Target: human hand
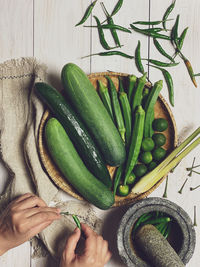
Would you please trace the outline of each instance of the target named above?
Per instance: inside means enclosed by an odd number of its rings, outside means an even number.
[[[15,200],[11,202],[0,216],[0,255],[4,254],[6,251],[23,243],[40,232],[49,225],[55,220],[60,218],[60,210],[53,208],[48,207],[44,201],[40,198],[30,193],[28,193],[21,196]]]
[[[111,257],[111,253],[108,249],[108,242],[102,238],[102,236],[96,234],[90,227],[85,224],[81,224],[81,227],[84,233],[86,238],[85,243],[85,247],[84,251],[82,255],[79,255],[75,254],[75,249],[80,238],[81,234],[80,228],[76,228],[72,235],[67,239],[66,245],[61,258],[60,267],[102,267],[108,262]]]

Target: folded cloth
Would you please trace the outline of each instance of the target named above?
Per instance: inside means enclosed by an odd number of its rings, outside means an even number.
[[[70,208],[72,212],[79,215],[83,222],[86,221],[98,232],[102,222],[96,217],[91,205],[85,202],[69,201],[66,203],[61,203],[59,200],[55,202],[56,196],[59,190],[51,181],[42,168],[38,152],[37,142],[38,140],[38,130],[44,110],[44,106],[37,97],[34,92],[34,83],[40,81],[45,81],[46,77],[46,66],[37,62],[34,58],[22,58],[20,59],[7,61],[0,65],[0,153],[3,163],[7,169],[9,175],[5,190],[0,199],[0,207],[3,208],[14,198],[22,194],[29,192],[35,193],[40,197],[48,204],[53,201],[56,206],[62,206],[62,209],[66,211]],[[66,217],[53,223],[41,233],[39,235],[49,252],[55,257],[59,257],[64,245],[66,239],[76,226],[70,218]]]

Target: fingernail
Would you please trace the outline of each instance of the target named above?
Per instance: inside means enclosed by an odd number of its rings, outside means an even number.
[[[75,233],[79,232],[79,228],[77,226],[74,230]]]

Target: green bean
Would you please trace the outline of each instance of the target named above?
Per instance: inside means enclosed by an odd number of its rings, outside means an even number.
[[[114,25],[114,22],[112,18],[109,14],[103,2],[101,2],[101,5],[104,12],[107,18],[107,21],[109,25]],[[116,45],[120,47],[121,47],[121,46],[117,32],[115,28],[111,28],[110,30]],[[100,25],[101,27],[101,24]]]
[[[171,67],[175,66],[179,64],[179,62],[177,63],[167,63],[152,59],[149,59],[150,64],[151,63],[157,66],[166,67]],[[148,59],[144,59],[147,60],[148,60]]]
[[[168,90],[169,98],[169,100],[172,106],[174,106],[174,88],[173,81],[172,77],[168,71],[162,68],[156,67],[158,66],[148,65],[150,66],[160,70],[162,73],[166,82]]]
[[[114,115],[114,116],[117,126],[118,129],[123,141],[125,141],[125,129],[124,122],[123,118],[122,113],[119,102],[116,88],[112,80],[109,76],[106,75],[105,77],[107,78],[109,85],[111,99],[112,107]]]
[[[144,69],[141,59],[140,49],[141,45],[139,40],[138,43],[138,44],[135,51],[135,61],[137,68],[140,73],[144,74]]]
[[[131,124],[132,120],[131,115],[131,109],[127,95],[125,92],[120,92],[119,97],[120,102],[123,116],[125,125],[125,129],[126,129],[125,133],[126,133],[125,137],[126,141],[126,145],[128,146],[130,140],[131,134]]]
[[[172,45],[174,42],[177,47],[178,47],[178,41],[179,43],[178,38],[178,31],[179,21],[180,15],[177,15],[177,17],[174,25],[171,32],[171,39]]]
[[[164,22],[165,21],[161,20],[159,21],[138,21],[131,23],[133,24],[148,25],[158,25]],[[164,20],[167,21],[174,20],[172,19],[167,19],[169,20]]]
[[[123,170],[123,165],[120,165],[117,169],[115,173],[114,182],[113,191],[114,197],[116,194],[116,192],[122,176]]]
[[[167,9],[164,14],[163,19],[163,23],[162,21],[163,27],[166,31],[166,22],[168,17],[172,11],[174,9],[176,0],[167,8]]]
[[[95,18],[98,28],[100,42],[103,48],[107,50],[113,49],[114,48],[110,47],[105,39],[104,33],[101,25],[99,19],[95,16],[93,17]]]
[[[136,88],[134,94],[132,106],[132,112],[134,112],[137,106],[141,105],[142,97],[143,90],[146,82],[147,73],[144,73],[144,75],[138,79],[137,87]]]
[[[120,51],[109,51],[107,52],[103,52],[97,53],[82,57],[82,59],[85,58],[90,57],[95,55],[104,56],[112,56],[116,55],[131,59],[135,58],[134,57],[134,56],[129,55]]]
[[[129,75],[128,78],[128,91],[127,89],[128,93],[128,97],[130,104],[131,105],[132,105],[133,95],[134,89],[137,81],[137,77],[134,75]]]
[[[161,54],[170,60],[170,61],[175,62],[173,58],[168,54],[167,54],[156,38],[153,38],[153,41],[155,46],[160,53]]]
[[[113,16],[121,9],[123,2],[123,0],[119,0],[113,10],[111,14],[111,16]]]
[[[145,29],[140,29],[136,27],[132,24],[130,24],[131,28],[137,32],[141,33],[145,35],[147,35],[151,37],[156,38],[168,40],[171,40],[169,36],[153,32],[146,31]]]
[[[79,229],[81,229],[81,226],[80,221],[77,216],[73,214],[72,217],[74,220],[74,221]]]
[[[83,24],[87,19],[90,15],[97,1],[98,0],[96,0],[90,4],[86,10],[86,11],[83,17],[80,22],[75,25],[76,26]]]
[[[105,24],[101,25],[102,29],[109,29],[109,30],[113,29],[129,33],[130,33],[132,32],[128,29],[119,25],[113,24]],[[85,26],[83,27],[87,27],[92,28],[90,27],[94,28],[97,28],[97,26]]]
[[[119,86],[119,91],[120,93],[125,91],[124,88],[122,78],[121,76],[118,76]]]
[[[112,109],[110,96],[108,90],[108,88],[99,80],[98,79],[99,87],[99,93],[102,101],[104,105],[111,117],[114,122],[114,119]]]

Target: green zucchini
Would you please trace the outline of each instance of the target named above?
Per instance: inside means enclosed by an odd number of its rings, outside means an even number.
[[[153,133],[152,128],[152,123],[154,112],[154,107],[157,100],[160,92],[162,88],[163,84],[163,81],[161,80],[155,83],[152,89],[151,89],[146,102],[145,104],[145,108],[144,109],[146,114],[145,118],[144,131],[144,137],[151,137]]]
[[[78,152],[80,156],[86,165],[89,170],[100,180],[111,189],[112,183],[111,178],[105,163],[100,152],[97,147],[84,125],[80,120],[77,115],[61,94],[54,88],[45,83],[35,83],[36,92],[42,100],[46,103],[53,113],[63,126],[72,141]]]
[[[104,210],[109,208],[113,205],[114,201],[114,197],[112,192],[87,169],[77,152],[74,146],[66,132],[63,127],[60,123],[56,118],[50,118],[45,127],[45,139],[50,153],[53,159],[62,173],[70,184],[86,199],[97,207]]]
[[[118,131],[108,113],[96,91],[94,87],[91,83],[86,74],[76,65],[72,63],[68,63],[63,67],[61,76],[64,89],[69,100],[72,104],[93,137],[101,152],[106,163],[112,166],[117,166],[123,163],[125,159],[125,148],[122,140],[118,132]]]

